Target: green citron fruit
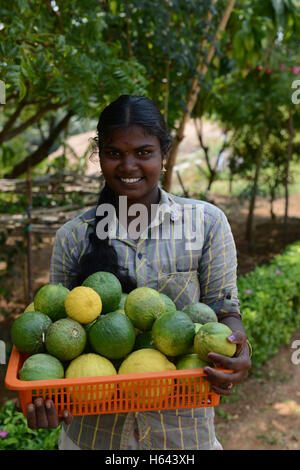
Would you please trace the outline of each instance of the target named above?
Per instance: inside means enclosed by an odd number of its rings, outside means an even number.
[[[154,344],[153,337],[152,339],[152,334],[151,329],[150,331],[142,332],[137,335],[136,338],[133,350],[145,349],[146,348],[157,349]]]
[[[118,310],[107,314],[97,320],[94,325],[92,325],[88,333],[88,339],[93,351],[109,359],[119,359],[124,357],[132,351],[135,341],[136,336],[134,327],[129,318]]]
[[[128,295],[127,293],[123,293],[122,291],[121,297],[117,310],[124,310],[125,302]]]
[[[65,287],[61,284],[56,285],[48,284],[40,288],[36,294],[34,298],[34,307],[36,311],[39,311],[49,316],[53,322],[54,322],[62,318],[66,318],[67,314],[65,308],[65,299],[70,291]]]
[[[60,379],[64,378],[64,369],[62,363],[56,358],[48,354],[38,353],[40,354],[35,354],[26,359],[22,367],[19,371],[18,375],[20,380],[28,381]]]
[[[195,330],[195,334],[197,334],[197,333],[203,325],[199,323],[194,323]],[[194,346],[194,342],[187,352],[187,354],[191,354],[195,353]]]
[[[196,353],[191,353],[193,354],[188,354],[180,357],[176,362],[176,367],[178,370],[187,369],[194,369],[203,368],[210,365],[207,361],[202,361]]]
[[[65,377],[68,378],[93,377],[116,375],[117,372],[113,364],[106,358],[94,353],[90,353],[86,354],[83,354],[72,360],[66,370]],[[111,387],[111,392],[109,392],[109,384],[100,384],[96,385],[88,385],[85,392],[83,391],[81,395],[81,400],[90,400],[91,398],[96,401],[97,397],[101,400],[103,397],[107,398],[109,393],[113,396],[113,384]],[[77,401],[80,395],[76,392]],[[74,387],[75,391],[77,391],[79,387]],[[73,392],[73,386],[69,391]],[[94,391],[93,395],[89,392]],[[103,392],[105,392],[103,396]]]
[[[226,325],[222,323],[216,322],[210,322],[203,325],[195,336],[194,341],[194,351],[198,354],[199,358],[205,361],[210,361],[207,355],[210,352],[214,352],[226,356],[231,357],[235,355],[236,349],[236,344],[230,343],[227,338],[232,332],[230,328]]]
[[[40,312],[34,311],[36,312],[28,312],[24,313],[14,320],[11,330],[11,339],[13,344],[15,345],[19,352],[27,354],[33,354],[45,352],[45,336],[52,323],[51,319],[46,315]]]
[[[201,360],[197,354],[188,354],[181,357],[176,363],[176,370],[195,369],[203,368],[210,365],[208,362]],[[186,378],[185,381],[187,385],[190,379],[192,384],[191,388],[191,392],[197,391],[198,394],[201,390],[205,394],[205,390],[210,391],[211,387],[208,381],[205,388],[205,378],[202,376],[198,378],[190,378],[192,379]],[[183,383],[183,379],[181,378],[179,383]],[[186,393],[188,390],[188,384],[186,387]],[[196,382],[196,389],[194,386]],[[202,384],[202,387],[199,385]]]
[[[210,322],[217,322],[218,320],[217,316],[214,311],[213,309],[212,309],[207,305],[203,303],[199,302],[195,303],[192,303],[188,305],[187,305],[183,308],[183,312],[184,312],[189,315],[193,322],[203,324]]]
[[[155,320],[166,311],[166,305],[161,295],[154,289],[147,287],[138,287],[129,293],[125,302],[125,312],[135,327],[142,331],[150,330]]]
[[[165,355],[173,357],[187,353],[189,349],[193,344],[195,333],[195,329],[194,324],[190,318],[183,311],[177,311],[170,313],[165,313],[155,320],[152,329],[152,335],[155,346]]]
[[[119,305],[121,299],[122,293],[122,287],[120,282],[117,277],[113,274],[108,272],[103,271],[99,271],[87,277],[84,281],[82,285],[94,289],[99,295],[101,299],[102,303],[102,313],[108,313],[113,311],[117,309]]]
[[[81,324],[74,320],[69,318],[65,318],[57,321],[52,324],[47,331],[45,343],[47,352],[62,361],[66,361],[71,360],[80,355],[83,351],[85,349],[87,336],[84,328]]]
[[[176,311],[177,309],[176,305],[175,304],[172,299],[165,294],[161,293],[160,294],[165,303],[166,307],[165,313],[171,313]]]

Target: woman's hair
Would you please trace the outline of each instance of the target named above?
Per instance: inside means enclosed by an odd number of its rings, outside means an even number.
[[[163,117],[159,110],[151,100],[145,97],[141,96],[122,95],[118,99],[107,106],[101,113],[97,127],[97,137],[94,139],[100,153],[103,143],[108,139],[112,132],[118,129],[125,129],[135,125],[143,128],[146,133],[157,137],[160,143],[161,152],[164,157],[167,156],[172,144],[171,138],[167,130],[165,122]],[[77,280],[77,284],[81,284],[90,275],[98,271],[107,271],[113,273],[119,280],[122,286],[122,291],[128,293],[137,287],[136,280],[130,277],[127,269],[119,265],[116,251],[113,246],[109,244],[108,238],[102,240],[97,237],[96,230],[97,225],[104,216],[96,216],[93,231],[89,237],[91,248],[88,253],[83,255],[79,263],[79,274]],[[98,201],[97,206],[106,203],[115,205],[115,194],[106,183],[100,194]]]
[[[156,136],[159,139],[162,155],[167,155],[172,145],[172,140],[167,130],[165,121],[161,113],[154,103],[148,98],[141,96],[121,95],[118,99],[107,106],[101,114],[97,127],[97,132],[98,136],[96,139],[100,152],[103,143],[114,130],[127,128],[136,125],[141,127],[150,135]]]

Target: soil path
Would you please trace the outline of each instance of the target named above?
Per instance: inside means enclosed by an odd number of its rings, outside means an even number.
[[[216,433],[225,450],[295,450],[300,448],[300,363],[296,365],[292,363],[292,355],[296,351],[290,347],[296,339],[300,342],[300,329],[294,333],[289,345],[282,347],[277,355],[262,369],[259,377],[250,376],[245,382],[237,387],[237,392],[232,398],[230,403],[222,402],[216,409]],[[300,359],[300,352],[297,357]]]

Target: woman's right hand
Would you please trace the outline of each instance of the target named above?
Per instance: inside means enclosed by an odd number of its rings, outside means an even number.
[[[45,401],[41,398],[36,398],[33,403],[28,404],[27,409],[27,417],[28,427],[32,429],[46,428],[50,429],[58,427],[61,421],[62,421],[68,425],[72,423],[73,417],[68,410],[64,410],[62,418],[59,418],[56,409],[52,400],[45,400]]]

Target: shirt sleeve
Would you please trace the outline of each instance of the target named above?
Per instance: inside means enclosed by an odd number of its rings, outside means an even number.
[[[215,218],[209,217],[209,227],[202,250],[202,254],[198,268],[201,293],[200,301],[210,306],[219,317],[228,314],[240,314],[237,285],[237,256],[235,244],[230,225],[223,211],[218,209]]]
[[[50,284],[56,284],[60,283],[69,289],[71,289],[76,286],[76,280],[78,273],[78,248],[74,239],[74,243],[72,243],[72,232],[67,231],[63,226],[56,233],[52,253],[50,267]]]

